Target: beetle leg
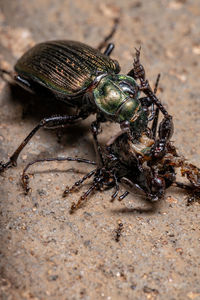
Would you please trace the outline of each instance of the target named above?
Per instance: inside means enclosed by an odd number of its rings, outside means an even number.
[[[142,90],[147,97],[151,99],[152,103],[154,103],[159,109],[163,114],[166,117],[171,118],[171,117],[160,101],[153,92],[148,82],[148,81],[145,82],[147,83],[143,89],[142,87]]]
[[[81,113],[77,115],[76,115],[56,116],[42,119],[38,125],[33,129],[23,141],[20,145],[10,157],[8,161],[9,162],[4,163],[0,162],[0,172],[12,166],[16,166],[17,164],[17,160],[19,155],[26,145],[40,128],[45,127],[51,128],[56,126],[60,126],[64,125],[69,124],[74,121],[80,118],[81,118]]]
[[[116,18],[115,17],[113,26],[110,32],[99,45],[97,48],[97,49],[101,51],[107,44],[108,41],[112,38],[116,31],[120,20],[119,18]],[[104,53],[104,54],[109,56],[114,48],[114,44],[109,44],[107,47],[107,48]]]
[[[92,122],[91,127],[91,132],[92,130],[94,144],[95,150],[97,156],[98,162],[101,167],[104,166],[104,160],[102,154],[102,150],[98,140],[97,136],[100,131],[100,124],[101,120],[102,122],[105,120],[101,119],[101,116],[99,116],[96,121]]]
[[[104,52],[105,55],[108,56],[111,54],[115,46],[113,43],[109,43],[105,51]]]

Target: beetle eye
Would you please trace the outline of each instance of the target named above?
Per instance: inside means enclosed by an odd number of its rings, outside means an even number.
[[[119,84],[120,88],[121,87],[124,92],[128,93],[131,98],[135,98],[138,92],[138,88],[137,85],[133,86],[133,85],[128,83],[124,81],[121,81]]]
[[[132,98],[137,98],[138,90],[136,87],[132,88],[131,90],[127,91],[129,93],[129,97]]]

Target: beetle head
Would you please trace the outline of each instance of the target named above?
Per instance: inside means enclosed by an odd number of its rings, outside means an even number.
[[[139,88],[134,79],[128,76],[124,75],[119,75],[113,74],[115,75],[108,75],[103,77],[93,91],[94,100],[98,108],[108,116],[108,118],[115,120],[117,122],[121,122],[125,120],[131,121],[131,120],[135,115],[139,108],[140,103],[138,99],[139,97]]]

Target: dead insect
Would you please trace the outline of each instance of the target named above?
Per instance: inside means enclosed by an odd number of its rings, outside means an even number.
[[[162,121],[159,126],[159,130],[157,130],[158,111],[157,109],[151,130],[149,129],[149,136],[144,135],[137,142],[130,139],[128,133],[123,133],[112,140],[112,143],[105,147],[101,148],[103,164],[98,163],[96,168],[91,171],[75,183],[71,188],[67,187],[63,193],[64,197],[80,188],[86,180],[93,177],[92,183],[89,188],[80,198],[77,203],[72,203],[70,211],[72,213],[81,206],[87,199],[90,194],[96,190],[103,190],[109,188],[116,188],[111,197],[111,202],[119,195],[119,183],[125,183],[131,190],[135,189],[143,193],[148,201],[152,202],[157,201],[163,197],[167,188],[173,185],[186,190],[196,195],[200,195],[200,169],[192,164],[188,163],[184,157],[179,156],[174,146],[169,140],[165,141],[165,146],[162,151],[162,156],[159,150],[157,155],[156,147],[162,147],[163,143],[163,133],[167,134],[168,123]],[[27,171],[30,166],[38,162],[51,161],[60,161],[67,160],[96,165],[95,162],[80,158],[57,158],[43,159],[32,162],[27,165],[23,172],[22,178],[23,186],[26,192],[30,190],[29,183],[29,178]],[[182,176],[188,178],[189,184],[176,181],[176,172],[179,168]],[[118,200],[121,201],[129,194],[128,190],[119,196]],[[171,130],[171,124],[168,129]]]

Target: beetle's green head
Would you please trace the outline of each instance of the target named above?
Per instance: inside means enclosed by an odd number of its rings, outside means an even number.
[[[115,74],[113,75],[108,75],[102,78],[95,89],[93,90],[94,100],[96,104],[100,111],[104,112],[108,119],[113,120],[116,122],[121,123],[127,120],[130,124],[130,128],[137,131],[138,126],[144,125],[145,127],[147,117],[143,109],[139,100],[139,94],[140,96],[139,88],[135,80],[131,77],[125,75]]]

